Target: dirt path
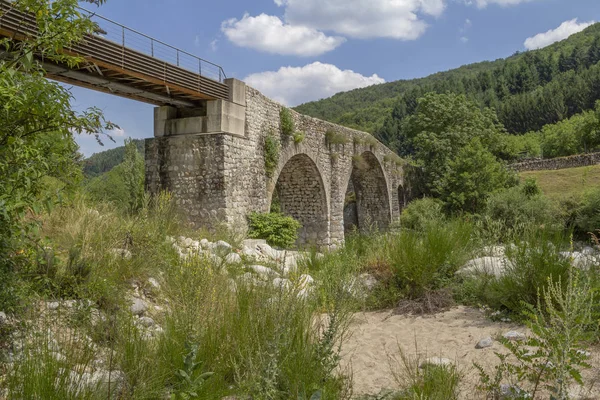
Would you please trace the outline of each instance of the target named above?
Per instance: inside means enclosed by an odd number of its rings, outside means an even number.
[[[472,366],[474,361],[491,370],[498,360],[493,351],[501,351],[505,348],[496,340],[491,348],[479,349],[474,348],[480,339],[487,337],[494,338],[511,330],[527,333],[525,328],[515,324],[489,321],[480,310],[464,307],[458,307],[449,311],[431,316],[408,316],[394,315],[390,312],[373,312],[356,314],[354,322],[351,327],[351,335],[344,345],[342,353],[342,367],[351,369],[353,375],[354,391],[355,395],[368,394],[377,394],[383,389],[392,389],[397,388],[391,369],[401,370],[395,362],[390,362],[390,358],[398,357],[401,349],[407,355],[414,357],[419,354],[422,359],[430,357],[443,357],[454,361],[463,375],[461,387],[461,399],[480,399],[473,389],[478,381],[478,374]],[[600,365],[599,351],[593,351],[592,364],[596,367]],[[587,371],[586,375],[589,379],[598,378],[598,369]],[[600,393],[594,391],[594,398],[600,399]]]

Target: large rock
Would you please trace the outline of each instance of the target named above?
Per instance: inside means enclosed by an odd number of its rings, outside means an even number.
[[[239,254],[235,253],[231,252],[233,253],[230,253],[226,256],[225,261],[228,264],[238,264],[242,262],[242,260]]]
[[[560,255],[570,260],[571,264],[576,268],[584,270],[588,269],[594,265],[600,264],[600,259],[597,255],[580,252],[561,252]]]
[[[216,242],[215,251],[219,253],[220,254],[227,254],[232,251],[232,246],[228,243],[224,241],[220,240],[221,241]]]
[[[124,390],[126,383],[126,377],[124,373],[120,371],[114,371],[98,370],[91,373],[89,372],[79,373],[75,371],[70,371],[70,376],[71,388],[75,395],[83,394],[84,391],[90,391],[109,394],[111,398],[118,398],[119,396]]]
[[[502,277],[507,269],[511,264],[509,260],[503,257],[482,257],[468,261],[457,273],[457,274],[465,276],[477,274],[486,274],[498,277]]]
[[[314,278],[311,276],[307,274],[302,274],[304,275],[301,275],[298,282],[298,286],[301,290],[306,289],[310,287],[314,284]]]
[[[133,315],[138,315],[138,316],[142,315],[147,311],[148,307],[147,303],[141,299],[133,297],[131,300],[130,310]]]
[[[290,280],[282,278],[275,278],[272,283],[274,287],[284,290],[288,290],[292,288],[293,286],[292,282]]]
[[[279,275],[278,273],[271,269],[267,267],[260,265],[252,265],[247,268],[255,272],[262,279],[266,280],[273,277],[278,277]]]

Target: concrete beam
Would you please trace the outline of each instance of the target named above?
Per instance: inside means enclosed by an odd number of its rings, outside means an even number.
[[[228,101],[241,106],[246,107],[246,84],[242,81],[232,78],[228,78],[230,79],[225,79],[224,83],[229,87],[229,96]]]
[[[206,116],[199,116],[184,118],[177,118],[177,113],[173,114],[166,110],[157,118],[155,110],[155,136],[157,136],[157,132],[165,136],[201,134],[226,133],[241,136],[245,136],[245,117],[246,107],[223,100],[207,101]]]

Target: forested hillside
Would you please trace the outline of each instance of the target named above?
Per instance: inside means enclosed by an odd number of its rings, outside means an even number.
[[[124,161],[125,151],[125,147],[121,146],[116,148],[93,154],[93,155],[83,161],[83,167],[84,173],[87,178],[92,178],[102,174],[111,170],[116,166],[120,164]],[[136,145],[139,152],[143,155],[145,150],[144,145],[144,140],[137,140],[132,140]]]
[[[393,82],[338,94],[328,99],[305,104],[295,108],[300,112],[374,133],[381,140],[402,153],[403,134],[401,122],[415,111],[418,99],[428,92],[464,94],[481,106],[495,108],[499,119],[510,133],[517,134],[540,130],[545,125],[555,123],[580,112],[594,108],[595,102],[600,96],[600,24],[596,24],[569,38],[540,50],[518,53],[506,59],[474,64],[420,79]]]

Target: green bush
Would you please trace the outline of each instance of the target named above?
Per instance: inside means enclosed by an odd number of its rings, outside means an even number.
[[[491,195],[488,199],[483,215],[484,222],[488,225],[495,223],[500,227],[498,234],[497,240],[506,240],[515,232],[520,232],[528,226],[546,227],[563,226],[560,222],[560,218],[557,217],[558,211],[555,205],[547,198],[539,194],[535,194],[537,187],[529,183],[523,185],[498,192]]]
[[[248,216],[249,226],[249,235],[251,238],[264,239],[271,245],[283,248],[291,247],[298,238],[298,231],[302,225],[294,218],[277,213],[253,213]]]
[[[281,130],[284,135],[289,136],[294,135],[296,129],[294,121],[291,113],[289,109],[284,107],[280,111],[280,118]]]
[[[595,189],[584,196],[582,204],[577,213],[575,220],[575,228],[578,234],[585,236],[600,230],[600,189]]]
[[[443,222],[446,218],[442,210],[443,204],[441,201],[431,198],[425,198],[413,201],[406,206],[401,215],[401,225],[403,228],[421,231],[424,230],[426,226],[435,221]]]

